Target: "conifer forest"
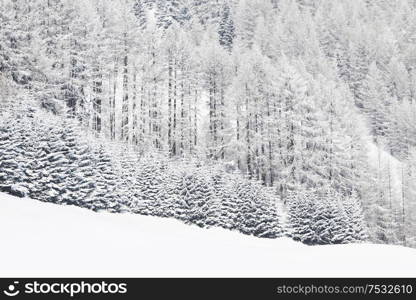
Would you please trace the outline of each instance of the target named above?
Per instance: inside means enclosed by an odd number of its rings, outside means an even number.
[[[416,0],[111,0],[0,0],[0,192],[57,204],[78,206],[100,212],[126,213],[178,219],[185,223],[205,227],[219,227],[262,238],[288,237],[309,245],[360,243],[380,243],[416,247]]]

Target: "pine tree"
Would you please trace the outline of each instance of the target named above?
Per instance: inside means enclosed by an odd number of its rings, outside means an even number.
[[[134,13],[137,19],[138,24],[140,28],[144,29],[146,26],[148,15],[148,10],[151,3],[147,3],[150,1],[146,0],[135,0],[134,6],[133,11],[134,9]]]
[[[190,8],[185,1],[181,0],[169,0],[167,1],[157,1],[158,15],[157,14],[158,20],[158,25],[163,28],[166,29],[172,25],[172,24],[177,23],[182,25],[187,22],[190,18]]]
[[[219,41],[222,46],[229,51],[232,51],[233,41],[235,37],[235,30],[234,25],[233,18],[231,14],[230,7],[226,4],[224,4],[223,8],[222,6],[221,19],[219,25]]]
[[[365,100],[363,101],[363,105],[364,109],[368,114],[372,124],[372,128],[375,136],[384,136],[389,128],[388,119],[387,115],[388,111],[388,106],[390,105],[391,99],[388,95],[388,93],[382,77],[380,71],[374,62],[370,67],[368,75],[365,82],[366,90]]]
[[[364,219],[362,208],[356,193],[353,193],[351,196],[344,199],[343,204],[347,218],[348,218],[347,224],[348,228],[348,235],[351,242],[364,241],[368,239],[366,225]]]

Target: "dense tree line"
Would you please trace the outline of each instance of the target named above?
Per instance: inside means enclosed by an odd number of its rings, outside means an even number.
[[[249,180],[240,174],[230,174],[218,165],[205,165],[195,161],[174,161],[161,157],[156,161],[153,156],[140,157],[134,152],[129,152],[120,144],[107,145],[96,139],[81,134],[78,126],[72,120],[63,120],[30,108],[0,114],[0,191],[48,202],[85,207],[96,211],[129,212],[162,217],[173,217],[188,223],[204,227],[216,226],[239,231],[245,234],[269,238],[281,237],[285,232],[280,221],[281,212],[276,208],[276,197],[257,182]]]

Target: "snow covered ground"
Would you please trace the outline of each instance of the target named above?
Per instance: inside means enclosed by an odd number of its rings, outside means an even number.
[[[28,199],[21,199],[0,193],[0,277],[6,277],[53,277],[57,276],[92,277],[124,277],[201,276],[205,277],[218,276],[293,277],[310,276],[370,276],[374,277],[389,276],[416,276],[416,250],[404,247],[366,244],[310,247],[286,239],[270,240],[251,237],[220,229],[202,229],[173,220],[127,214],[95,213],[91,211],[71,206],[60,206]]]

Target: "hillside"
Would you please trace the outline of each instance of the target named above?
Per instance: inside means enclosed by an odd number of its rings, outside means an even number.
[[[130,277],[164,277],[168,276],[177,277],[199,276],[274,277],[331,276],[352,277],[412,277],[416,276],[416,250],[402,247],[370,244],[309,247],[284,238],[272,240],[249,237],[221,229],[202,229],[196,226],[186,226],[177,221],[129,214],[120,214],[98,213],[76,207],[61,206],[27,199],[16,198],[0,192],[0,224],[2,240],[0,251],[0,276],[5,277]]]
[[[26,1],[4,0],[0,2],[0,192],[56,204],[80,206],[98,212],[129,213],[175,219],[205,228],[219,227],[251,236],[273,239],[285,236],[308,245],[346,244],[367,242],[416,247],[416,2],[412,0],[389,1],[383,0],[122,0],[103,1],[41,0]]]

